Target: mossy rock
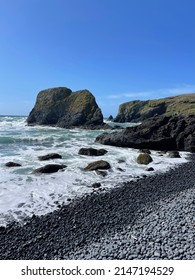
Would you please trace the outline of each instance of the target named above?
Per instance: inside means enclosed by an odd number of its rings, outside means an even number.
[[[120,105],[119,108],[118,114],[114,121],[121,122],[142,121],[154,116],[160,115],[173,116],[173,115],[184,116],[195,115],[195,94],[182,94],[184,95],[179,95],[171,97],[163,98],[159,99],[142,101],[138,100],[127,102]]]
[[[100,170],[98,169],[102,170],[106,170],[111,168],[110,164],[107,161],[101,160],[97,161],[96,161],[88,164],[84,169],[85,171],[89,171]]]
[[[73,92],[69,89],[65,87],[58,87],[60,88],[55,88],[44,90],[39,93],[37,97],[36,102],[34,107],[28,116],[27,123],[31,125],[54,125],[60,127],[68,128],[73,126],[96,125],[103,125],[103,116],[101,111],[97,104],[94,96],[87,90],[82,90]]]
[[[137,159],[137,163],[147,165],[153,161],[152,157],[147,153],[142,153],[138,155]]]

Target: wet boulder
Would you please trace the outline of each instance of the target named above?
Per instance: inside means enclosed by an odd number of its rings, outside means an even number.
[[[100,176],[105,177],[108,175],[107,171],[97,170],[96,169],[96,174]]]
[[[95,156],[101,156],[106,154],[107,152],[107,150],[103,149],[86,148],[81,148],[79,151],[79,155]]]
[[[39,156],[38,158],[41,162],[42,161],[53,159],[61,159],[62,157],[62,156],[56,153],[51,153],[43,156]]]
[[[154,168],[153,167],[150,167],[145,170],[149,172],[154,171]]]
[[[21,167],[22,165],[18,163],[12,162],[8,162],[4,165],[7,167]]]
[[[137,159],[137,163],[147,165],[153,161],[152,157],[148,154],[146,153],[142,153],[138,155]]]
[[[58,172],[58,171],[63,169],[67,167],[66,165],[53,164],[49,164],[44,166],[34,170],[34,173],[53,173]]]
[[[171,151],[168,153],[168,157],[173,158],[180,158],[181,157],[178,151]]]
[[[106,161],[102,160],[98,160],[100,161],[96,161],[88,164],[84,169],[86,171],[100,170],[106,170],[111,168],[110,164]]]
[[[95,182],[97,183],[94,183],[90,186],[93,188],[97,188],[101,187],[101,183],[97,182],[99,183]]]

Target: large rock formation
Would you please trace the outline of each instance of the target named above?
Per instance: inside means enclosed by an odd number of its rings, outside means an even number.
[[[166,150],[175,150],[188,151],[195,152],[195,116],[193,115],[187,117],[177,116],[157,116],[149,119],[143,122],[142,124],[135,127],[130,127],[120,132],[108,133],[104,133],[100,135],[96,138],[96,142],[107,145],[110,145],[122,147],[127,147],[141,149]]]
[[[139,122],[156,115],[165,115],[169,116],[174,115],[178,115],[187,116],[191,114],[195,114],[195,94],[184,94],[182,95],[155,100],[139,101],[139,100],[127,102],[120,105],[117,117],[113,120],[116,122],[129,122],[134,121]]]
[[[28,125],[53,125],[66,128],[70,127],[79,126],[88,126],[101,125],[103,122],[103,116],[101,111],[97,104],[93,95],[87,90],[82,90],[73,92],[69,89],[65,87],[60,87],[40,91],[37,97],[36,103],[29,115],[27,121]]]

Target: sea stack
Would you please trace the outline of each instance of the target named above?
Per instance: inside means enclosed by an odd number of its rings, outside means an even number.
[[[103,124],[103,116],[101,110],[98,106],[96,102],[95,98],[92,93],[87,90],[81,90],[74,92],[71,91],[71,89],[64,87],[60,87],[56,88],[53,88],[40,91],[38,94],[35,105],[28,117],[27,122],[30,125],[52,125],[65,128],[87,126],[91,127]]]

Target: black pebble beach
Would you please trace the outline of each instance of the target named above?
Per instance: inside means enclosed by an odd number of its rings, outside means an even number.
[[[108,192],[95,192],[61,207],[60,209],[41,217],[35,216],[30,219],[22,226],[16,223],[8,226],[0,228],[0,259],[24,259],[28,260],[39,259],[101,259],[187,259],[185,260],[195,259],[195,155],[191,155],[188,162],[180,165],[174,169],[162,174],[150,175],[146,178],[141,178],[134,182],[126,183]]]

